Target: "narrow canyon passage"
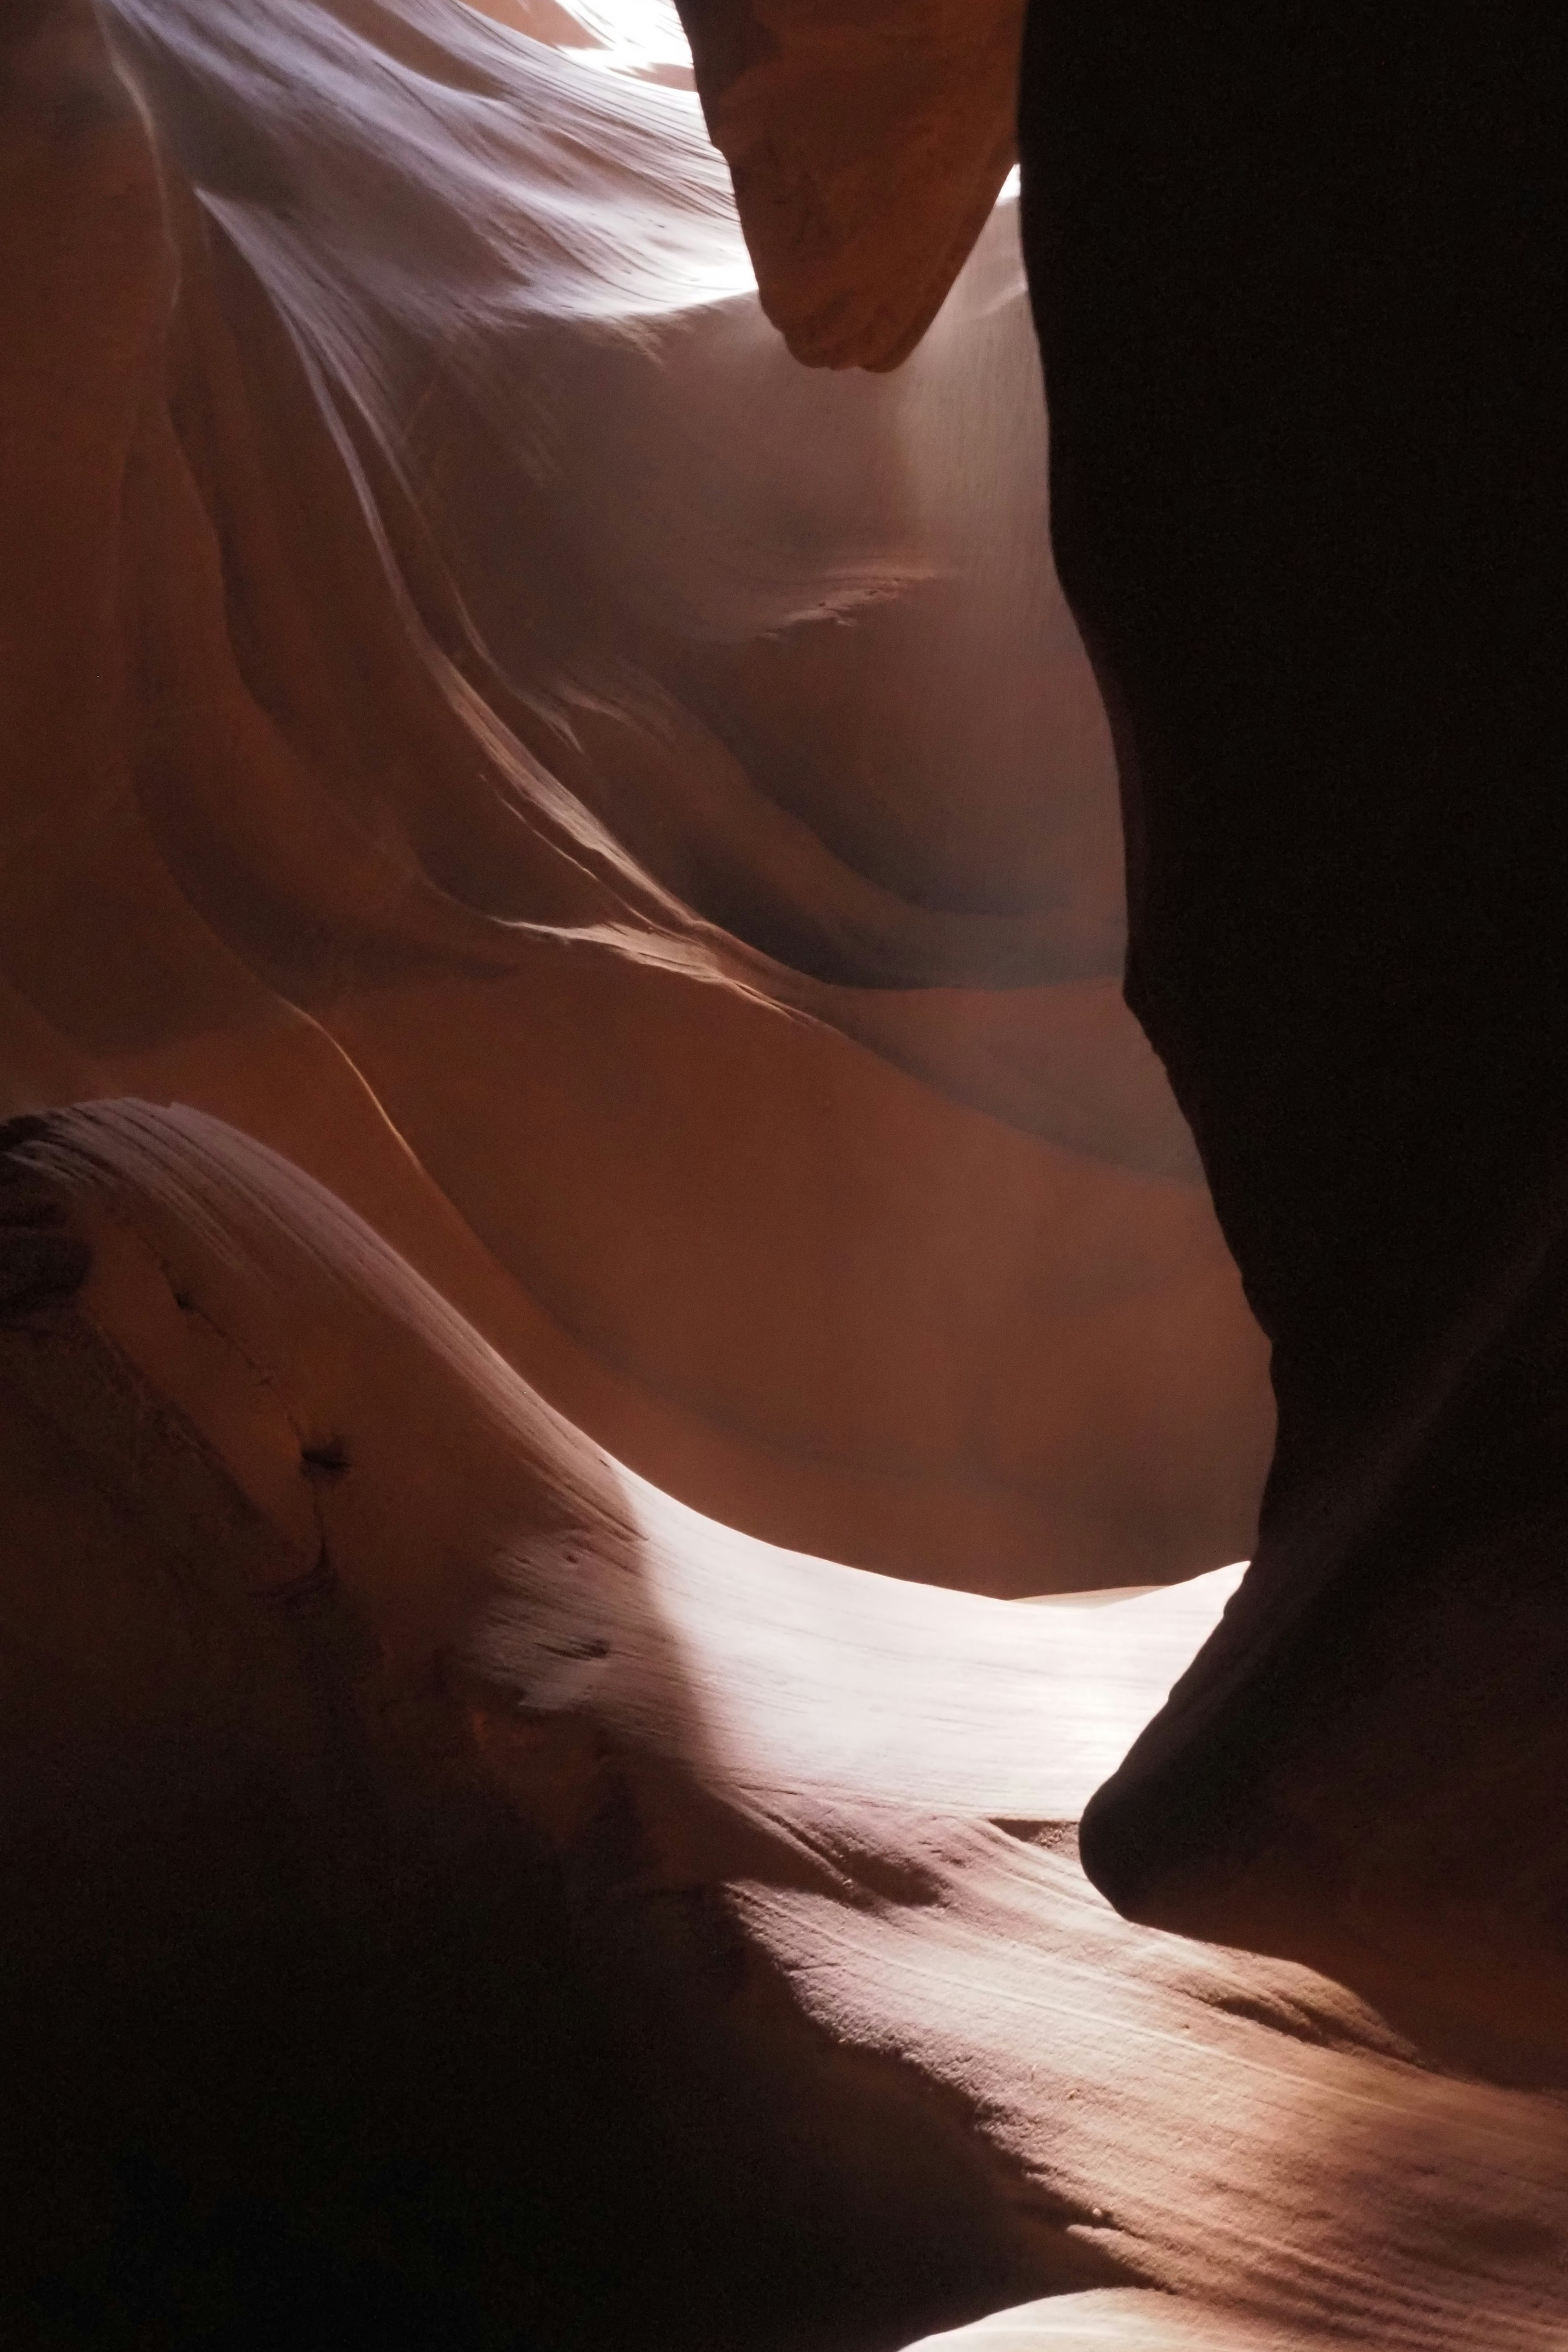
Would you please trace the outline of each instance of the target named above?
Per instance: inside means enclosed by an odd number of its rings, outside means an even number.
[[[1205,388],[1169,383],[1164,443],[1121,411],[1111,282],[1059,236],[1122,233],[1080,133],[1119,38],[1025,58],[1023,230],[1013,157],[1017,12],[738,5],[501,0],[33,0],[0,24],[0,1662],[7,2338],[31,2346],[533,2346],[551,2352],[898,2352],[938,2336],[982,2352],[1303,2352],[1313,2344],[1552,2352],[1567,2331],[1568,2119],[1563,2092],[1552,1189],[1542,1179],[1500,1244],[1483,1150],[1460,1192],[1489,1215],[1340,1263],[1311,1219],[1344,1172],[1302,1164],[1294,1241],[1258,1227],[1296,1163],[1279,1097],[1214,1081],[1213,991],[1169,942],[1213,934],[1176,832],[1133,842],[1132,993],[1182,1095],[1127,1007],[1121,794],[1158,811],[1172,742],[1205,763],[1216,592],[1183,573],[1190,710],[1166,700],[1171,575]],[[1260,1005],[1314,905],[1306,820],[1287,850],[1304,895],[1239,924],[1230,949]],[[1345,1320],[1377,1285],[1426,1305],[1357,1354]],[[1265,762],[1227,711],[1222,805],[1244,811]],[[1521,1013],[1493,1061],[1500,1100],[1552,1052]],[[1355,1166],[1419,1178],[1392,1103]],[[1274,1431],[1268,1342],[1286,1417],[1247,1581]],[[1555,904],[1544,829],[1531,885]]]

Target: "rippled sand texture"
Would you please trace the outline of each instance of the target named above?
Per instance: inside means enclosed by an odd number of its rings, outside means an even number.
[[[115,5],[106,18],[136,94],[117,75],[84,5],[9,19],[5,57],[5,742],[0,1022],[11,1107],[126,1092],[202,1106],[283,1150],[367,1215],[573,1421],[693,1505],[779,1541],[994,1593],[1167,1580],[1247,1550],[1269,1432],[1263,1357],[1158,1066],[1120,1001],[1120,843],[1106,731],[1078,639],[1044,565],[1042,415],[1010,206],[998,210],[925,344],[897,376],[824,375],[796,367],[760,315],[727,184],[666,24],[618,45],[607,26],[416,1]]]

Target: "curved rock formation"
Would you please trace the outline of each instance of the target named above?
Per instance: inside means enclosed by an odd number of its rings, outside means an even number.
[[[1096,1878],[1139,1917],[1313,1959],[1504,2065],[1561,2067],[1568,2046],[1568,1856],[1556,1811],[1568,1620],[1556,1568],[1563,1523],[1561,1432],[1568,831],[1561,810],[1560,504],[1552,498],[1562,391],[1549,88],[1563,42],[1528,11],[1275,25],[1111,9],[1039,13],[1025,57],[1023,226],[1053,415],[1053,528],[1059,566],[1115,712],[1131,842],[1128,992],[1189,1114],[1249,1297],[1270,1340],[1280,1427],[1255,1564],[1224,1629],[1085,1821],[1085,1852]]]
[[[774,1549],[697,1517],[589,1447],[362,1221],[275,1154],[202,1115],[115,1102],[56,1116],[10,1139],[12,1200],[92,1258],[74,1296],[34,1302],[0,1338],[8,1516],[4,1525],[7,1962],[28,2047],[10,2052],[7,2133],[37,2135],[12,2203],[11,2303],[92,2341],[248,2342],[327,2325],[484,2343],[533,2328],[558,2344],[875,2346],[1002,2304],[1051,2298],[1005,2329],[1046,2345],[1307,2347],[1321,2331],[1411,2352],[1542,2352],[1561,2336],[1564,2166],[1559,2100],[1446,2078],[1341,1990],[1290,1966],[1199,1948],[1118,1921],[1077,1869],[1071,1820],[1235,1585],[1234,1571],[1137,1599],[1020,1604],[919,1587]]]
[[[1021,0],[916,0],[900,7],[842,5],[842,0],[689,0],[683,13],[708,128],[730,167],[764,310],[805,364],[891,369],[908,357],[932,321],[982,230],[1014,160],[1017,73],[1023,26]]]
[[[1556,1537],[1556,846],[1540,767],[1549,663],[1528,476],[1544,444],[1531,317],[1540,240],[1496,124],[1532,149],[1522,38],[1415,30],[1348,59],[1338,25],[1257,26],[1037,14],[1026,65],[1026,239],[1054,396],[1058,546],[1112,707],[1131,830],[1133,996],[1175,1077],[1273,1354],[1282,1424],[1258,1562],[1241,1578],[1268,1434],[1260,1348],[1164,1080],[1119,1000],[1121,852],[1106,734],[1079,637],[1045,571],[1042,416],[1004,171],[1014,18],[797,4],[695,12],[696,80],[736,171],[765,301],[811,358],[890,362],[949,298],[897,380],[805,377],[771,340],[670,25],[537,0],[36,1],[0,26],[1,1042],[11,1123],[0,1132],[0,1879],[6,2327],[24,2345],[547,2344],[552,2352],[882,2352],[914,2336],[1001,2347],[1553,2352],[1565,2328],[1561,1912]],[[1449,831],[1417,860],[1411,753]],[[1506,526],[1517,612],[1482,564]]]
[[[802,375],[768,334],[695,100],[594,48],[556,52],[443,0],[222,10],[118,3],[109,17],[135,100],[80,9],[45,9],[8,34],[7,803],[2,940],[12,1107],[126,1092],[200,1105],[282,1149],[367,1214],[576,1423],[694,1504],[782,1540],[992,1591],[1164,1580],[1247,1549],[1268,1433],[1261,1353],[1157,1066],[1118,1003],[1119,849],[1107,744],[1081,648],[1039,565],[1041,420],[1010,215],[1001,216],[911,376],[885,383]],[[1013,525],[994,546],[976,526],[976,446]]]
[[[1090,1870],[1136,1916],[1330,1965],[1497,2065],[1560,2064],[1568,2022],[1559,1707],[1568,1630],[1552,1565],[1560,1543],[1563,948],[1568,836],[1561,814],[1561,196],[1546,92],[1562,75],[1562,34],[1528,11],[1306,18],[1038,6],[1028,20],[1020,107],[1024,240],[1052,412],[1053,545],[1113,719],[1130,843],[1129,997],[1174,1083],[1271,1354],[1280,1424],[1257,1563],[1223,1632],[1088,1818]],[[776,25],[798,79],[773,68],[773,149],[805,152],[819,102],[805,68],[826,49],[815,6],[779,7]],[[847,324],[835,357],[876,360],[879,278],[844,233],[816,277]],[[934,68],[914,93],[885,76],[859,152],[920,152],[921,109],[940,103]],[[778,312],[802,357],[816,357],[805,286]],[[1456,1864],[1452,1826],[1483,1810],[1491,1827],[1474,1858]],[[769,215],[742,173],[736,186],[760,249]],[[877,253],[897,286],[900,247],[884,233]],[[861,14],[838,7],[846,56]]]

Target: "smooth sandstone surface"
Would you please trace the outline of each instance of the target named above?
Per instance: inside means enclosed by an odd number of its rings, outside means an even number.
[[[122,81],[85,9],[44,9],[8,35],[5,900],[1,983],[11,1108],[124,1092],[199,1105],[279,1147],[361,1209],[574,1421],[693,1504],[775,1540],[997,1593],[1167,1580],[1247,1550],[1269,1428],[1263,1355],[1160,1071],[1119,1000],[1119,839],[1107,738],[1081,648],[1043,564],[1039,385],[1006,209],[909,372],[883,382],[802,373],[761,318],[725,183],[691,98],[598,34],[561,50],[437,0],[217,11],[125,4],[104,17],[132,79]]]
[[[1075,1820],[1215,1622],[1250,1542],[1269,1429],[1260,1347],[1160,1068],[1119,1001],[1120,853],[1107,735],[1076,630],[1045,573],[1041,413],[998,131],[1006,28],[992,21],[953,159],[865,236],[833,120],[808,158],[833,217],[820,276],[757,230],[756,128],[843,68],[894,90],[875,28],[779,8],[753,81],[696,56],[773,316],[832,327],[816,359],[891,359],[981,240],[907,371],[874,383],[800,376],[762,327],[732,209],[668,24],[512,2],[26,8],[0,35],[4,719],[0,1037],[8,1108],[88,1103],[5,1135],[0,1201],[6,2063],[5,2318],[25,2345],[310,2341],[849,2352],[933,2340],[1121,2352],[1560,2345],[1568,2134],[1537,2044],[1555,1969],[1552,1829],[1528,1756],[1500,1780],[1487,1727],[1508,1708],[1554,1720],[1554,1523],[1548,1509],[1500,1612],[1495,1545],[1431,1609],[1375,1555],[1364,1615],[1258,1692],[1256,1625],[1300,1566],[1279,1541],[1363,1247],[1309,1346],[1244,1215],[1179,1003],[1162,1017],[1296,1412],[1262,1568],[1099,1819],[1096,1867],[1131,1909],[1327,1965],[1388,2013],[1305,1969],[1119,1919],[1078,1867]],[[1343,1496],[1352,1535],[1435,1432],[1489,1475],[1502,1456],[1484,1394],[1537,1396],[1553,1295],[1527,1247],[1507,1286]],[[1148,1841],[1191,1710],[1239,1654],[1253,1699],[1228,1759],[1254,1814],[1239,1843]],[[1065,570],[1092,630],[1132,576],[1093,499],[1094,399],[1047,335],[1069,422]],[[1475,1937],[1451,1976],[1522,2021],[1491,2082],[1420,2038],[1457,2000],[1397,1999]],[[1108,656],[1158,748],[1159,630]],[[959,23],[933,11],[916,96]],[[1331,1523],[1311,1592],[1350,1556]],[[1513,1977],[1521,1915],[1545,1930]]]
[[[1562,1595],[1564,902],[1568,873],[1561,769],[1563,188],[1548,91],[1567,69],[1561,26],[1527,8],[1305,16],[1037,5],[1020,56],[1021,227],[1052,419],[1052,544],[1112,719],[1131,850],[1128,994],[1189,1116],[1249,1298],[1269,1339],[1281,1421],[1254,1567],[1237,1609],[1085,1823],[1090,1874],[1135,1916],[1328,1965],[1488,2064],[1538,2073],[1568,2063],[1568,1859],[1556,1811],[1568,1620]],[[880,169],[775,311],[802,356],[875,359],[878,305],[902,284],[897,236],[873,226],[899,167]],[[770,50],[734,84],[770,75],[763,135],[770,155],[804,156],[828,135],[867,19],[843,3],[769,12]],[[942,85],[909,11],[872,10],[879,32],[910,45],[861,110],[858,157],[912,161]],[[747,177],[744,144],[726,127],[717,54],[708,110],[757,251],[785,199]],[[816,350],[808,329],[812,292],[845,323],[842,346]],[[1463,1864],[1452,1854],[1454,1822],[1483,1816],[1489,1833]],[[976,93],[990,20],[973,31]],[[690,8],[701,87],[704,11]]]
[[[899,8],[807,0],[688,0],[681,15],[690,39],[697,87],[712,139],[728,162],[763,306],[797,358],[808,364],[890,369],[908,357],[933,320],[977,238],[1015,157],[1016,90],[1024,18],[1020,0],[915,0]]]
[[[910,2352],[938,2352],[938,2347],[976,2347],[976,2352],[1277,2352],[1287,2340],[1268,2326],[1258,2327],[1206,2311],[1194,2312],[1170,2299],[1135,2291],[1108,2290],[1044,2301],[991,2316],[971,2326],[928,2338]]]
[[[58,1517],[6,1523],[9,1608],[52,1558],[54,1672],[8,1670],[6,1723],[26,1704],[28,1770],[10,1746],[6,1885],[30,1888],[12,1951],[56,1956],[65,1889],[86,1965],[110,1935],[116,2000],[169,2000],[205,1970],[220,2047],[250,1990],[235,1958],[278,1937],[293,1960],[266,2014],[286,2053],[303,2001],[342,2011],[310,1936],[372,1933],[395,1989],[433,1931],[406,1918],[447,1854],[442,1916],[468,1917],[495,1870],[529,1897],[525,1914],[485,1917],[485,1949],[516,1952],[512,2018],[539,2017],[539,1937],[563,1935],[573,2000],[610,2019],[613,2096],[564,2123],[548,2064],[529,2090],[556,2133],[573,2247],[572,2185],[635,2263],[649,2343],[889,2344],[1045,2295],[1043,2344],[1309,2346],[1542,2347],[1561,2338],[1568,2143],[1561,2098],[1437,2072],[1350,1994],[1299,1968],[1192,1944],[1118,1920],[1078,1869],[1071,1824],[1089,1790],[1215,1619],[1236,1571],[1131,1599],[1019,1606],[784,1554],[697,1517],[584,1442],[362,1220],[265,1148],[199,1114],[115,1102],[60,1114],[12,1147],[12,1173],[93,1255],[74,1297],[12,1316],[0,1371],[49,1440],[22,1449],[42,1490],[59,1444],[79,1465],[61,1488],[89,1532],[59,1558]],[[342,2295],[344,2201],[382,2201],[356,2112],[331,2198],[280,2162],[268,2127],[237,2162],[230,2141],[261,2093],[196,2042],[170,2114],[139,2125],[143,2158],[175,2182],[154,2246],[203,2243],[180,2167],[215,2142],[234,2206],[314,2252],[321,2280]],[[649,2252],[648,2184],[593,2170],[638,2098],[660,2118],[668,2178],[709,2221],[661,2270]],[[589,2263],[575,2306],[550,2305],[557,2343],[624,2341],[614,2273]],[[60,2292],[47,2257],[71,2229],[48,2200],[72,2140],[27,2185],[34,2296]],[[434,2095],[395,2042],[378,2063],[404,2085],[406,2161],[419,2162]],[[492,2325],[547,2298],[551,2261],[536,2253],[531,2283],[483,2278],[477,2300]],[[90,1509],[140,1475],[164,1516],[161,1571],[141,1516]],[[515,2198],[518,2161],[476,2112],[471,2142]],[[119,1626],[111,1662],[71,1628],[112,1606]],[[479,1830],[487,1790],[503,1791],[517,1831]],[[484,2214],[457,2231],[454,2278],[464,2279]],[[563,2065],[589,2028],[575,2008],[561,2021]],[[517,2057],[503,2055],[500,2091],[521,2097]],[[107,1833],[121,1866],[82,1869]]]

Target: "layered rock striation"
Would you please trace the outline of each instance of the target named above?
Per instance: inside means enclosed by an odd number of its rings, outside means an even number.
[[[696,100],[600,47],[553,49],[445,0],[220,12],[127,4],[103,19],[60,5],[7,34],[5,1068],[12,1108],[121,1092],[199,1105],[286,1151],[386,1232],[576,1423],[701,1507],[787,1542],[994,1591],[1187,1574],[1247,1549],[1268,1431],[1261,1352],[1159,1068],[1119,1001],[1120,854],[1108,741],[1077,635],[1042,564],[1042,420],[1010,213],[1002,214],[912,374],[886,382],[803,374],[768,331]]]
[[[999,2347],[1548,2352],[1564,2330],[1559,1528],[1559,943],[1542,173],[1549,36],[1522,26],[1035,14],[1024,46],[1023,244],[1053,409],[1049,574],[1043,415],[1006,172],[1019,20],[1008,12],[694,6],[692,70],[669,24],[528,0],[264,0],[250,8],[38,0],[0,26],[0,1527],[7,2321],[25,2344],[381,2342],[870,2352],[940,2330]],[[750,267],[801,357],[899,374],[805,375],[764,325]],[[1129,1014],[1112,738],[1130,856]]]

